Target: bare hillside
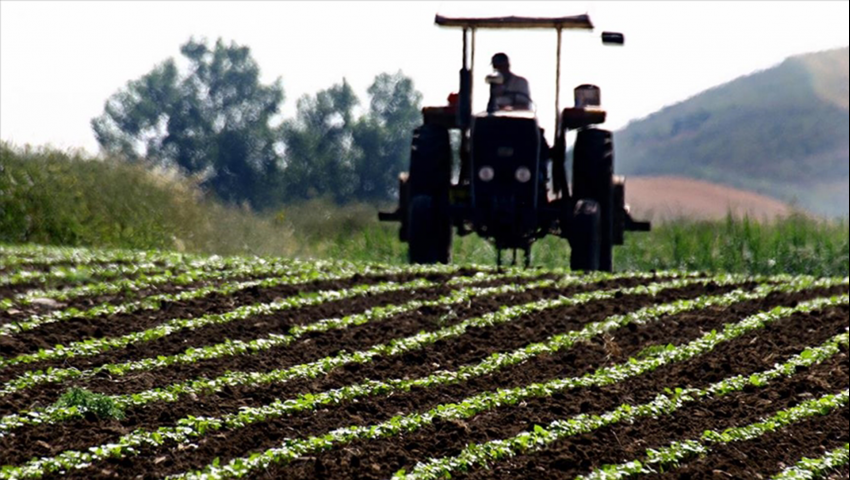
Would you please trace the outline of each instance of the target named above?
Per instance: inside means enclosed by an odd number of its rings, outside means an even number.
[[[730,210],[738,217],[746,215],[758,219],[772,219],[790,214],[792,209],[787,205],[775,199],[755,193],[708,182],[681,177],[667,176],[657,177],[631,177],[627,179],[627,201],[632,207],[632,211],[640,218],[650,218],[655,221],[684,217],[698,219],[717,219],[724,218]]]

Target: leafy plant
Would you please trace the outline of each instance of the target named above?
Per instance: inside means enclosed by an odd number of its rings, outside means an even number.
[[[60,397],[56,404],[57,408],[76,408],[81,413],[91,413],[97,417],[104,420],[120,420],[124,418],[124,409],[112,398],[103,394],[94,393],[84,389],[75,387],[70,389]]]

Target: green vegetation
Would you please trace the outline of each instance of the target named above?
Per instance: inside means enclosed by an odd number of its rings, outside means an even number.
[[[124,418],[124,413],[123,409],[115,400],[108,396],[103,394],[97,394],[81,388],[71,388],[64,394],[59,399],[56,406],[59,408],[76,408],[79,413],[90,413],[101,419],[107,420],[111,419],[120,420]]]
[[[353,201],[387,201],[398,187],[398,175],[405,168],[413,130],[420,120],[421,94],[415,90],[413,81],[401,73],[377,75],[368,91],[369,101],[362,115],[355,112],[361,102],[345,79],[340,83],[298,100],[296,117],[276,124],[284,94],[280,79],[268,86],[259,83],[260,69],[247,47],[233,43],[226,45],[220,38],[214,46],[191,39],[179,49],[190,68],[182,73],[173,59],[168,59],[109,98],[101,116],[91,121],[98,142],[105,151],[151,167],[168,167],[198,178],[199,184],[228,205],[249,204],[253,209],[267,210],[288,202],[327,196],[341,204]]]
[[[338,206],[333,200],[315,200],[264,213],[225,207],[207,198],[187,180],[148,171],[138,166],[47,149],[19,149],[2,144],[0,169],[0,242],[174,250],[200,253],[265,255],[282,257],[332,259],[402,265],[407,262],[407,246],[398,241],[398,227],[377,222],[378,207],[365,204]],[[655,226],[653,233],[629,235],[625,246],[616,249],[616,264],[621,271],[667,270],[692,270],[772,275],[781,273],[832,276],[850,275],[850,232],[846,221],[820,221],[801,214],[767,223],[729,217],[723,222],[679,220]],[[494,264],[496,251],[490,245],[474,235],[455,239],[454,258],[461,263]],[[567,268],[570,248],[565,240],[550,237],[534,245],[534,265],[550,268]]]
[[[353,426],[336,430],[323,436],[287,441],[279,447],[248,457],[237,458],[225,465],[212,464],[201,470],[173,477],[179,479],[245,478],[275,463],[286,463],[303,456],[334,448],[339,448],[358,440],[372,440],[391,437],[413,432],[431,425],[437,419],[448,421],[463,421],[485,412],[507,405],[515,405],[527,399],[550,397],[558,392],[584,385],[614,384],[636,375],[655,370],[666,364],[683,361],[714,349],[718,344],[794,313],[814,310],[829,305],[847,304],[848,299],[845,295],[842,299],[823,299],[802,304],[799,309],[781,309],[728,326],[724,335],[713,333],[666,355],[636,364],[631,362],[600,370],[580,379],[560,379],[547,383],[483,393],[454,404],[442,404],[427,412],[399,416],[383,423],[369,426]],[[565,436],[588,432],[616,423],[632,421],[639,417],[654,417],[675,412],[684,404],[717,393],[718,387],[701,390],[682,390],[670,396],[661,395],[652,403],[639,406],[624,405],[614,412],[600,416],[580,415],[568,421],[556,422],[547,429],[538,427],[533,434],[524,434],[509,441],[496,441],[486,444],[469,446],[457,457],[420,465],[419,469],[427,472],[408,477],[400,471],[395,478],[421,479],[426,480],[446,478],[453,472],[475,464],[490,463],[493,459],[512,457],[512,451],[519,451],[547,444]],[[786,369],[776,369],[762,374],[766,384],[769,379],[790,375]],[[829,406],[847,403],[846,393],[838,398],[828,397]],[[736,378],[722,384],[724,393],[734,390]],[[798,415],[813,414],[808,410]]]
[[[848,113],[848,48],[791,58],[774,68],[747,76],[715,88],[628,125],[617,137],[617,156],[621,171],[628,175],[678,175],[716,182],[765,194],[787,201],[795,201],[802,207],[824,215],[848,215],[848,207],[850,120]]]
[[[810,480],[818,478],[822,478],[841,467],[850,463],[850,445],[846,445],[829,453],[822,457],[817,459],[803,459],[796,465],[787,469],[779,474],[773,477],[773,480]]]
[[[0,418],[0,437],[25,435],[23,428],[72,428],[81,417],[127,420],[111,435],[86,444],[55,449],[0,467],[0,479],[39,478],[92,467],[109,458],[130,464],[148,457],[149,449],[176,448],[220,435],[239,434],[296,413],[307,415],[369,399],[499,378],[522,364],[533,369],[536,362],[605,337],[624,334],[636,325],[680,324],[676,315],[698,316],[700,311],[727,312],[723,324],[669,337],[616,359],[530,381],[493,382],[462,396],[450,394],[439,403],[400,411],[391,419],[345,424],[316,436],[282,438],[249,451],[244,457],[213,460],[207,457],[168,478],[251,478],[272,465],[347,447],[347,445],[426,431],[441,422],[464,422],[524,402],[548,399],[577,389],[591,389],[620,384],[676,364],[696,366],[708,361],[704,356],[748,336],[769,349],[774,343],[762,334],[770,327],[812,327],[812,317],[832,318],[823,324],[838,330],[777,353],[776,361],[735,376],[727,372],[710,385],[690,388],[675,384],[681,379],[652,386],[651,395],[637,404],[625,398],[604,414],[559,415],[521,433],[478,444],[478,439],[442,458],[427,456],[394,475],[399,480],[439,479],[522,454],[535,453],[547,444],[642,418],[661,418],[681,411],[686,406],[738,392],[765,393],[776,380],[797,375],[846,351],[850,337],[839,313],[848,307],[848,277],[705,275],[679,272],[566,275],[563,270],[462,270],[459,266],[406,266],[351,264],[343,261],[266,260],[260,258],[202,258],[189,255],[155,257],[162,270],[184,270],[187,276],[216,271],[221,282],[179,292],[161,292],[142,301],[105,304],[84,313],[73,306],[57,306],[53,313],[19,312],[20,325],[37,328],[39,322],[60,322],[67,318],[101,321],[115,312],[166,309],[176,298],[200,298],[214,292],[227,298],[242,288],[305,285],[315,280],[350,281],[344,286],[332,285],[259,300],[254,297],[236,301],[229,309],[218,314],[203,310],[133,330],[93,337],[84,332],[48,349],[18,351],[0,361],[0,368],[33,363],[32,369],[17,371],[0,387],[0,399],[46,388],[57,395],[68,387],[87,387],[89,378],[119,382],[144,374],[155,381],[139,388],[110,389],[112,396],[71,388],[51,406],[52,401],[32,402],[31,410],[16,410]],[[509,347],[476,353],[468,359],[414,373],[402,366],[390,375],[371,380],[368,374],[323,391],[274,396],[269,401],[206,411],[206,401],[233,388],[244,391],[280,386],[297,379],[321,380],[352,367],[409,363],[405,358],[443,349],[450,343],[487,342],[487,329],[539,320],[547,313],[572,316],[586,310],[580,306],[618,303],[633,295],[640,305],[610,314],[598,311],[577,326],[563,326]],[[645,469],[674,465],[721,444],[747,441],[848,405],[848,391],[814,393],[802,403],[759,419],[751,425],[707,432],[622,465],[605,466],[587,478],[624,478]],[[516,301],[498,302],[454,321],[408,332],[391,332],[381,339],[268,368],[251,368],[250,357],[301,342],[324,341],[323,336],[367,325],[403,320],[405,315],[428,315],[434,320],[461,305],[488,297],[516,295]],[[117,363],[75,363],[74,360],[124,348],[143,352],[145,343],[205,326],[238,323],[242,331],[252,334],[175,348],[145,358],[116,356]],[[374,297],[348,316],[314,318],[271,331],[252,320],[281,311],[326,305],[342,299]],[[0,257],[8,265],[46,265],[71,261],[79,252],[68,248],[0,246]],[[198,408],[156,427],[138,424],[139,409],[194,399]],[[240,356],[233,366],[200,375],[160,380],[156,375],[174,368],[191,372],[193,365]],[[791,472],[798,479],[845,463],[847,455],[839,451],[815,461],[802,462]],[[91,253],[82,257],[94,266],[124,258],[125,253]],[[777,302],[774,295],[807,292],[805,300]],[[389,292],[416,292],[415,296],[377,301],[377,296]],[[21,327],[0,330],[1,337],[14,337]],[[393,282],[384,276],[401,272],[411,277]],[[38,363],[61,361],[62,365],[46,368]]]
[[[594,431],[614,424],[633,422],[640,417],[658,417],[673,414],[685,405],[709,397],[723,396],[747,388],[764,388],[774,379],[794,375],[799,367],[807,368],[840,353],[840,345],[847,345],[848,337],[846,333],[831,339],[822,346],[809,349],[773,369],[747,377],[741,376],[729,378],[704,389],[669,388],[665,395],[660,395],[652,402],[641,405],[623,405],[613,411],[600,415],[581,414],[572,418],[556,421],[545,427],[538,426],[531,432],[525,432],[508,439],[468,445],[459,455],[420,463],[410,474],[402,470],[395,475],[396,480],[434,480],[450,478],[452,473],[467,470],[474,466],[486,466],[521,453],[538,451],[561,439]],[[547,390],[533,386],[518,390],[516,396],[549,396],[558,389],[618,383],[640,374],[655,370],[666,364],[680,362],[711,351],[719,344],[794,313],[795,309],[783,308],[749,318],[737,324],[728,324],[723,334],[712,332],[700,339],[654,358],[601,369],[581,379],[572,379],[556,382]],[[743,439],[798,422],[804,419],[847,404],[847,391],[837,396],[828,395],[790,410],[791,414],[778,414],[782,422],[760,424],[736,431],[722,440]],[[601,478],[625,478],[636,469],[638,473],[644,471],[641,462],[631,462],[602,472]],[[677,444],[676,456],[699,452],[698,443]],[[829,303],[834,300],[822,299],[805,303],[802,311],[807,311],[813,305]],[[847,295],[841,301],[847,304]],[[661,458],[674,457],[672,453]]]
[[[135,249],[155,249],[226,254],[279,252],[283,257],[291,253],[287,246],[292,244],[284,231],[274,225],[272,221],[249,215],[243,209],[227,208],[204,198],[193,183],[167,170],[153,171],[112,158],[95,158],[80,152],[64,152],[48,148],[18,148],[0,142],[0,242]]]

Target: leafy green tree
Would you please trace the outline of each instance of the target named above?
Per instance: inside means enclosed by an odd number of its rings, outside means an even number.
[[[256,208],[266,205],[274,198],[270,189],[279,169],[280,157],[277,152],[278,135],[270,122],[278,112],[284,96],[280,78],[270,85],[262,85],[259,80],[260,69],[250,54],[249,48],[232,43],[227,46],[220,38],[212,48],[191,38],[181,49],[181,53],[189,62],[188,73],[181,75],[173,59],[167,60],[108,99],[103,114],[91,121],[97,139],[103,150],[109,153],[120,154],[133,161],[142,161],[157,165],[178,167],[185,173],[202,177],[202,185],[211,189],[223,200],[230,203],[247,203]]]
[[[353,132],[354,143],[359,151],[354,163],[356,182],[353,196],[359,200],[373,202],[390,200],[397,189],[399,172],[406,169],[413,129],[421,122],[421,108],[422,94],[415,89],[412,80],[400,71],[394,74],[383,73],[377,76],[368,90],[370,98],[369,112],[355,125]]]
[[[407,165],[412,131],[420,121],[421,94],[415,90],[411,79],[399,72],[395,74],[384,73],[377,76],[368,90],[370,99],[368,109],[358,118],[354,113],[359,101],[346,80],[312,96],[305,96],[299,100],[297,118],[284,123],[282,130],[286,147],[284,172],[285,196],[287,200],[301,200],[319,197],[333,198],[338,204],[354,201],[379,202],[391,199],[397,187],[398,175]]]
[[[360,103],[351,87],[344,78],[342,83],[335,85],[312,96],[306,95],[298,100],[296,118],[283,123],[281,130],[285,148],[283,179],[285,200],[294,201],[323,197],[330,197],[340,204],[350,200],[353,192],[355,150],[353,142],[353,129],[356,122],[353,109]]]

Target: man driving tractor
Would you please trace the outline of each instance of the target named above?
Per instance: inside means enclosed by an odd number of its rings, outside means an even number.
[[[504,53],[497,53],[492,58],[491,62],[493,67],[498,73],[487,77],[490,84],[490,97],[487,110],[489,114],[501,110],[509,109],[518,110],[528,110],[532,107],[528,81],[524,77],[511,73],[509,57]]]

